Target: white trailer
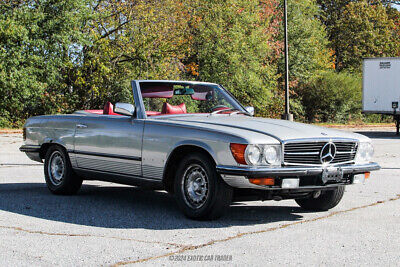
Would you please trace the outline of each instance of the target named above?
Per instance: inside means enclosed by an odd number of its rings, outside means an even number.
[[[363,113],[371,113],[392,115],[396,122],[397,135],[399,134],[400,116],[399,104],[400,100],[400,58],[366,58],[363,63]]]

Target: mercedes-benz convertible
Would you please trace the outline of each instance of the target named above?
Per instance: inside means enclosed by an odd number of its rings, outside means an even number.
[[[132,103],[106,103],[103,110],[80,110],[72,114],[39,116],[28,119],[24,127],[24,145],[20,148],[30,159],[44,163],[44,175],[49,190],[55,194],[76,194],[85,180],[100,180],[164,190],[174,195],[180,208],[187,217],[195,219],[215,219],[222,215],[234,200],[272,200],[293,199],[303,208],[309,210],[327,210],[336,206],[342,198],[346,185],[364,182],[371,172],[380,168],[377,163],[372,162],[373,148],[370,139],[363,135],[288,121],[255,117],[253,107],[245,107],[220,85],[212,83],[185,81],[161,81],[139,80],[132,82]]]

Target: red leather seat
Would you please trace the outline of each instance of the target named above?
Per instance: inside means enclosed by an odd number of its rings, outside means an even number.
[[[146,115],[149,116],[154,116],[161,115],[161,112],[153,111],[146,111]]]
[[[113,110],[113,104],[111,102],[107,102],[104,107],[103,110],[103,114],[106,115],[121,115],[116,113]]]
[[[84,111],[89,113],[101,115],[105,113],[102,113],[105,111],[101,110],[84,110]]]
[[[162,114],[182,114],[187,113],[186,107],[185,103],[179,104],[181,105],[174,106],[169,104],[165,102],[162,107],[161,115]]]
[[[103,114],[106,115],[111,115],[109,114],[113,113],[113,106],[111,102],[107,102],[104,106],[103,110]]]

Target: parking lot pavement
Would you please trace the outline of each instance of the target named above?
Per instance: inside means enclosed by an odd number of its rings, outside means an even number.
[[[102,182],[86,182],[77,196],[56,196],[49,193],[45,185],[42,164],[31,161],[17,149],[22,143],[22,136],[13,134],[0,135],[0,265],[119,265],[139,263],[163,265],[191,264],[262,265],[328,265],[335,264],[358,265],[397,265],[400,261],[400,149],[400,139],[391,132],[363,132],[374,140],[375,158],[383,168],[377,172],[363,185],[348,186],[342,202],[335,208],[327,212],[314,213],[302,210],[291,200],[276,202],[248,202],[234,203],[224,218],[210,222],[191,221],[185,218],[178,210],[173,197],[162,191],[152,191]]]

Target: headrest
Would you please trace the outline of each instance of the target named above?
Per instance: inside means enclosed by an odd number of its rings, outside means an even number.
[[[179,104],[181,105],[174,106],[169,104],[165,102],[164,102],[161,113],[164,114],[182,114],[187,113],[186,107],[185,103]]]
[[[104,107],[103,110],[103,114],[106,115],[110,115],[114,114],[113,110],[113,106],[111,102],[107,102]]]

